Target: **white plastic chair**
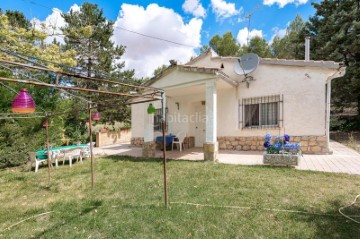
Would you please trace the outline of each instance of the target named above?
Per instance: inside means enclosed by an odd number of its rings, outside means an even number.
[[[31,162],[35,161],[35,173],[37,172],[40,164],[46,162],[47,162],[47,161],[46,157],[45,159],[40,159],[36,157],[36,153],[34,152],[30,152],[28,153],[30,158]]]
[[[80,152],[80,159],[82,163],[82,159],[86,158],[90,158],[91,156],[90,148],[88,147],[83,148]]]
[[[64,159],[63,164],[64,165],[66,160],[69,160],[69,166],[72,167],[72,160],[76,158],[78,162],[79,158],[80,160],[80,162],[83,163],[80,153],[81,150],[79,149],[75,149],[77,150],[74,150],[66,154]]]
[[[172,145],[172,151],[174,147],[174,143],[176,145],[179,145],[179,148],[181,152],[183,148],[183,145],[185,137],[185,133],[180,132],[175,135],[176,137],[173,138]]]
[[[58,167],[58,161],[61,157],[62,158],[64,162],[65,154],[60,150],[53,150],[51,154],[51,159],[54,160],[55,160],[55,166]]]

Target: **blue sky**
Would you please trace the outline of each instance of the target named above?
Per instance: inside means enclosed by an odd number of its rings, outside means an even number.
[[[104,15],[119,27],[115,30],[113,39],[115,43],[127,46],[127,51],[124,57],[126,68],[137,70],[137,76],[150,76],[156,67],[167,63],[169,59],[176,59],[184,64],[191,56],[198,54],[200,46],[208,43],[212,36],[217,34],[221,35],[230,30],[240,44],[246,44],[248,20],[244,17],[251,12],[250,37],[257,35],[262,36],[269,42],[275,34],[284,35],[287,24],[298,14],[305,20],[314,15],[315,11],[310,2],[319,2],[320,0],[216,0],[183,0],[177,1],[151,0],[99,1],[90,1],[99,5],[104,11]],[[4,10],[18,10],[24,13],[27,18],[61,27],[64,23],[61,19],[59,11],[51,9],[55,8],[67,13],[71,7],[81,6],[84,1],[72,0],[53,1],[43,0],[2,0],[0,7]],[[123,28],[144,34],[158,37],[193,47],[185,47],[144,37],[118,29]]]

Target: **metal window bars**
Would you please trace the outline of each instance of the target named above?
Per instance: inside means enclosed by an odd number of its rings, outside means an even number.
[[[244,98],[239,101],[239,128],[253,129],[264,128],[279,128],[283,127],[283,115],[284,111],[283,106],[283,95],[271,95],[267,96],[255,97],[248,98]]]

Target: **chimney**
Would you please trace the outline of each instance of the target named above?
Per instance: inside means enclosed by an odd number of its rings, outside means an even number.
[[[309,61],[310,59],[310,36],[306,36],[305,39],[305,61]]]

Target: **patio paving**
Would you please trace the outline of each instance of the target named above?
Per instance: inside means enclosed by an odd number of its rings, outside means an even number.
[[[299,170],[304,170],[328,172],[339,173],[357,174],[360,175],[360,154],[354,150],[334,141],[330,141],[330,147],[334,154],[324,155],[311,155],[307,154],[302,157],[299,163],[295,168]],[[219,163],[230,164],[253,165],[262,165],[262,158],[263,152],[245,151],[234,151],[220,150],[218,157]],[[132,146],[129,144],[123,144],[119,145],[106,146],[99,148],[94,148],[94,154],[113,155],[127,155],[136,157],[140,157],[142,154],[142,148]],[[168,159],[203,161],[203,155],[202,148],[189,148],[191,149],[186,149],[181,152],[178,150],[170,151],[166,151]],[[156,157],[162,157],[162,151],[156,151]]]

